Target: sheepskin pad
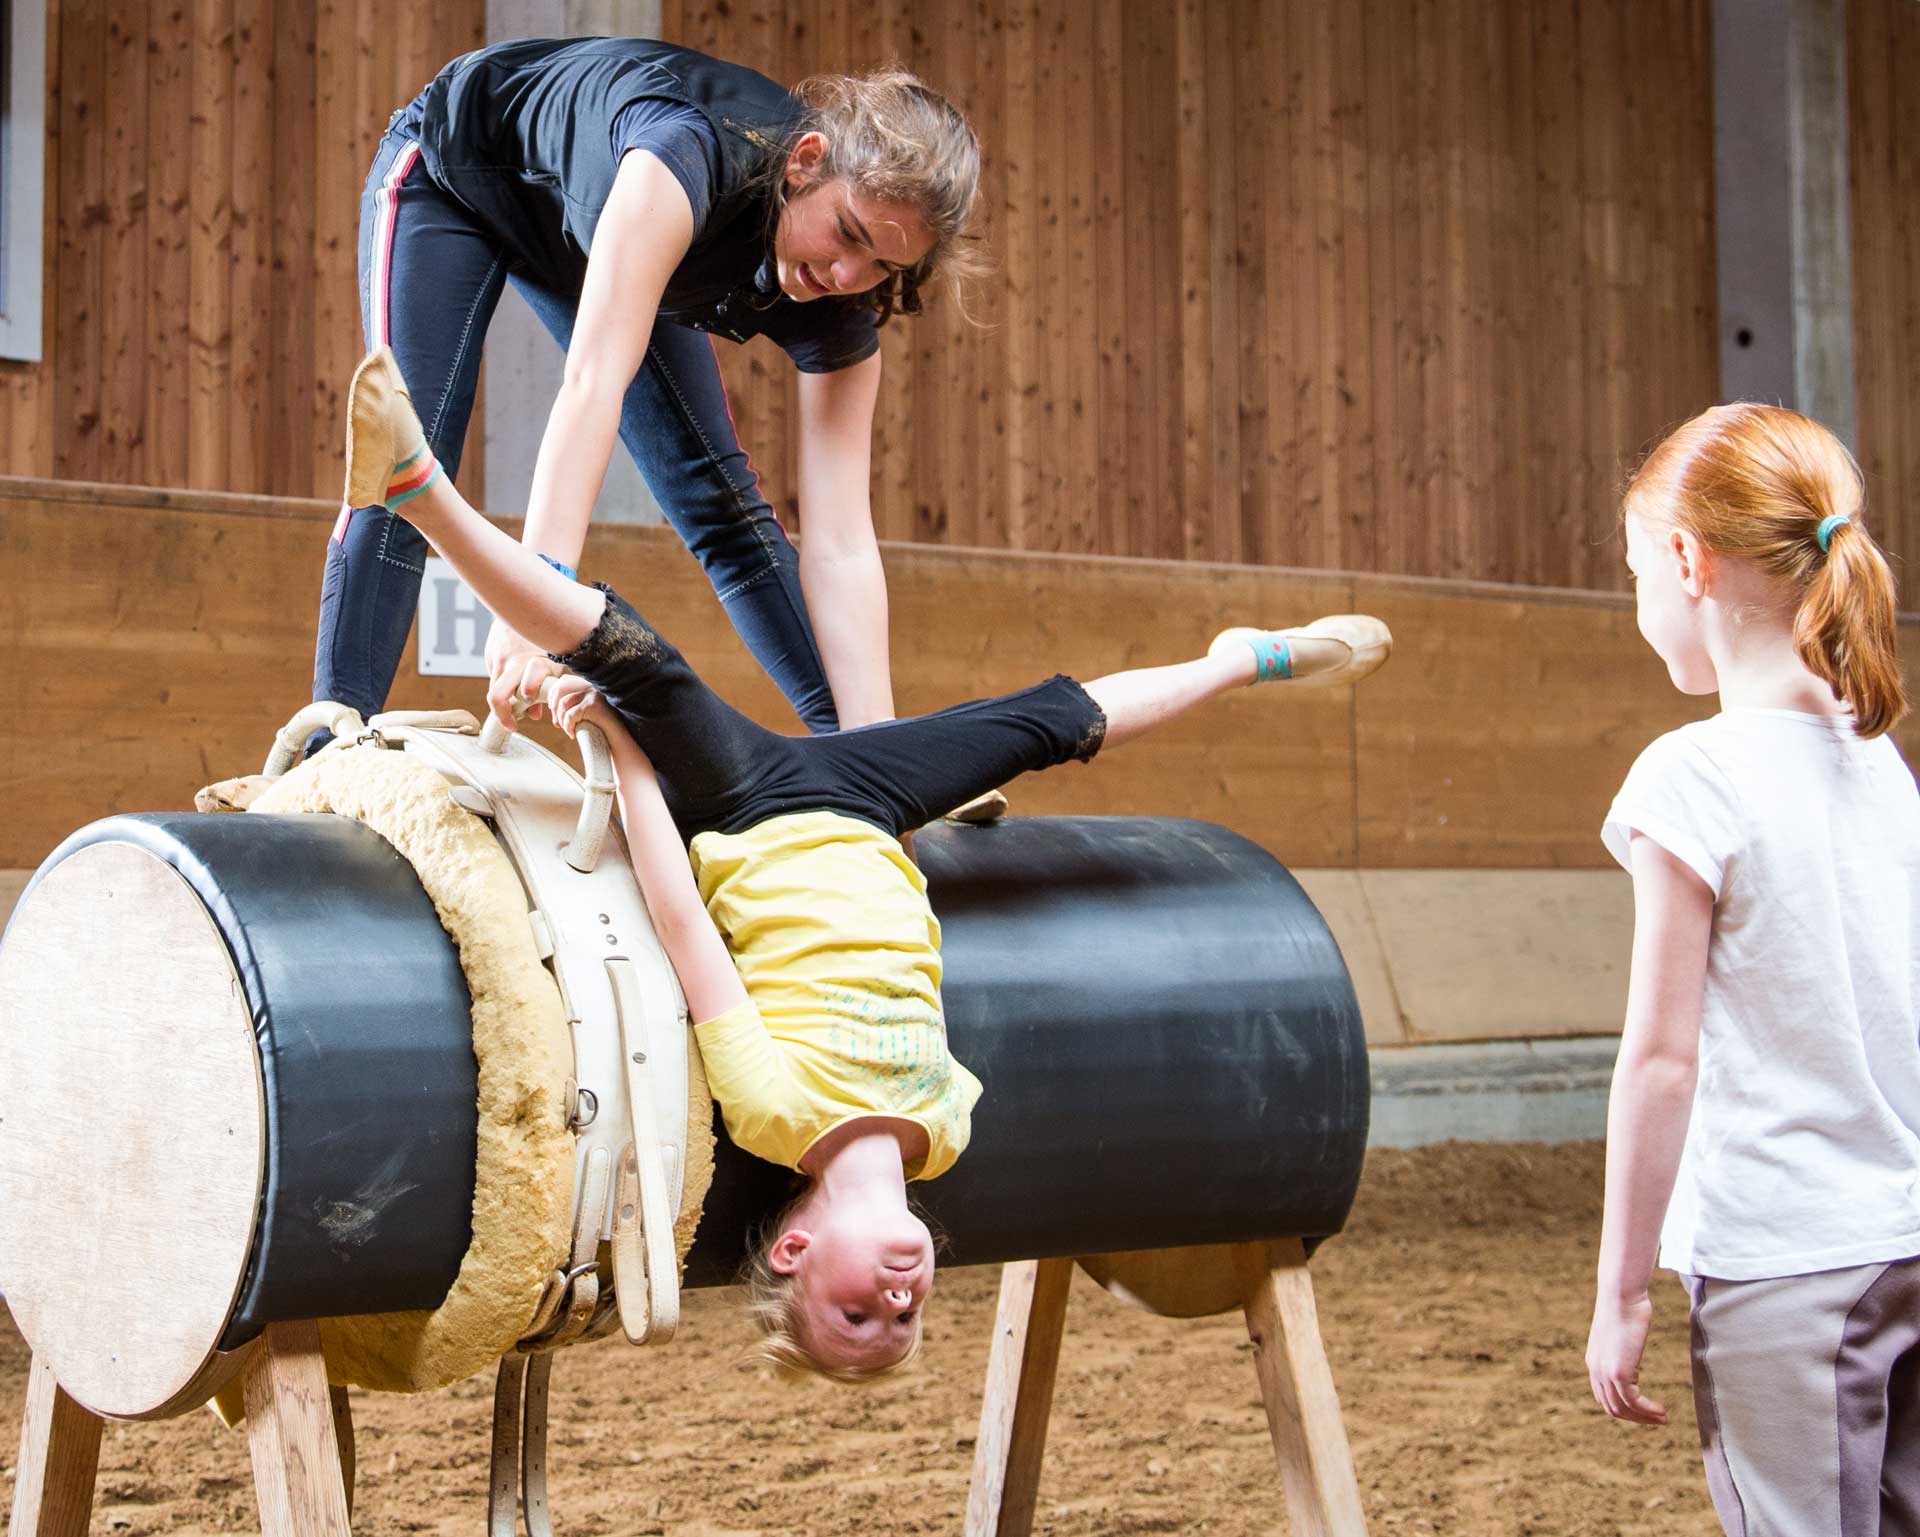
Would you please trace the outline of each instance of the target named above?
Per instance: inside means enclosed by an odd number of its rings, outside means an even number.
[[[328,749],[276,781],[253,775],[236,795],[217,794],[240,780],[201,792],[201,810],[340,814],[362,822],[381,834],[412,865],[458,953],[469,988],[478,1079],[478,1136],[471,1244],[446,1300],[435,1310],[321,1320],[329,1380],[382,1391],[419,1392],[446,1386],[492,1365],[525,1335],[551,1273],[565,1264],[572,1246],[574,1139],[565,1122],[573,1043],[556,985],[534,948],[523,887],[507,855],[482,820],[453,803],[444,777],[409,755],[368,745]],[[685,1163],[674,1241],[682,1266],[694,1239],[714,1170],[713,1104],[696,1040],[689,1028]],[[237,1376],[215,1395],[213,1407],[230,1426],[244,1418]]]
[[[322,1337],[331,1381],[387,1391],[425,1391],[451,1384],[491,1365],[526,1332],[549,1274],[566,1260],[572,1228],[573,1136],[567,1124],[566,1084],[572,1069],[571,1036],[556,984],[536,952],[524,890],[507,856],[482,820],[452,802],[445,778],[409,755],[368,745],[320,754],[250,801],[249,813],[333,812],[363,822],[384,837],[412,866],[458,951],[471,996],[474,1050],[478,1068],[478,1138],[471,1244],[446,1300],[434,1311],[365,1315],[322,1321]]]

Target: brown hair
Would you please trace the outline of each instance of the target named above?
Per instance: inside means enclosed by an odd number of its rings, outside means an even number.
[[[1885,556],[1862,524],[1864,481],[1855,459],[1831,432],[1797,412],[1759,404],[1735,403],[1706,410],[1674,431],[1653,450],[1631,481],[1623,501],[1626,514],[1687,530],[1709,551],[1748,559],[1798,593],[1793,635],[1797,657],[1854,712],[1856,733],[1869,739],[1887,732],[1908,710],[1898,657],[1894,584]],[[1820,529],[1829,518],[1844,519],[1827,526],[1827,547],[1822,549]]]
[[[923,1329],[917,1319],[909,1347],[896,1361],[878,1366],[850,1366],[820,1360],[806,1343],[805,1320],[795,1276],[774,1270],[769,1257],[772,1245],[791,1223],[793,1213],[807,1192],[803,1192],[766,1223],[754,1240],[742,1277],[748,1292],[748,1314],[762,1334],[752,1356],[789,1372],[818,1374],[834,1381],[851,1384],[869,1381],[904,1367],[920,1353]]]
[[[802,81],[793,91],[807,108],[768,167],[771,191],[770,218],[776,221],[789,196],[785,175],[788,158],[800,138],[813,131],[822,135],[827,146],[813,185],[843,178],[856,192],[917,208],[934,236],[934,245],[920,263],[897,273],[864,296],[884,323],[896,310],[915,315],[922,309],[921,293],[938,273],[955,289],[981,274],[987,265],[968,233],[977,198],[981,164],[980,145],[964,114],[906,70],[883,69],[863,76],[821,75]]]

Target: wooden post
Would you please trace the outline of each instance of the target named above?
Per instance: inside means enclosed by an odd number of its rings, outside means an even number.
[[[346,1509],[350,1520],[353,1511],[355,1492],[356,1459],[354,1433],[348,1387],[332,1384],[329,1389],[331,1414],[341,1463]]]
[[[89,1524],[103,1421],[62,1391],[46,1363],[37,1356],[31,1360],[9,1535],[13,1537],[85,1537]]]
[[[1293,1239],[1237,1246],[1235,1254],[1249,1334],[1255,1346],[1257,1372],[1295,1537],[1365,1537],[1366,1528],[1350,1451],[1329,1364],[1326,1358],[1302,1242]]]
[[[1074,1261],[1067,1258],[1011,1263],[1004,1267],[964,1530],[966,1537],[1025,1537],[1031,1530]]]
[[[244,1389],[250,1445],[264,1537],[351,1537],[345,1477],[317,1323],[302,1321],[268,1325],[261,1348],[246,1370]]]

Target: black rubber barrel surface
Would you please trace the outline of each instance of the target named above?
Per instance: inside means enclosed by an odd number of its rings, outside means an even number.
[[[1344,1223],[1361,1175],[1370,1106],[1366,1041],[1350,978],[1329,930],[1298,883],[1263,849],[1216,825],[1174,818],[1013,818],[985,827],[929,826],[914,841],[943,930],[944,1000],[952,1050],[984,1083],[969,1148],[946,1176],[910,1187],[951,1241],[944,1261],[959,1264],[1336,1233]],[[688,1284],[714,1284],[735,1278],[751,1231],[792,1193],[791,1177],[723,1143],[688,1271]]]
[[[914,842],[943,929],[944,999],[953,1051],[984,1083],[970,1146],[949,1174],[911,1188],[949,1238],[949,1264],[1336,1233],[1346,1220],[1363,1163],[1370,1100],[1365,1040],[1350,979],[1327,926],[1292,876],[1257,845],[1210,823],[1150,818],[1014,818],[983,828],[927,827]],[[267,1089],[269,1165],[264,1222],[227,1348],[276,1319],[438,1305],[468,1244],[475,1152],[475,1081],[466,986],[453,948],[409,866],[371,829],[339,817],[245,815],[119,816],[83,829],[48,864],[94,841],[129,841],[170,862],[198,892],[233,951],[255,1021]],[[793,1175],[735,1150],[723,1137],[686,1283],[716,1285],[736,1278],[752,1231],[792,1194]]]
[[[258,1040],[266,1103],[266,1167],[260,1228],[222,1348],[231,1350],[279,1320],[434,1307],[444,1299],[469,1244],[475,1169],[477,1084],[467,987],[456,952],[408,862],[367,825],[333,815],[161,814],[115,816],[78,831],[50,856],[41,873],[84,846],[107,842],[131,844],[167,862],[187,880],[223,935],[242,981]],[[155,1092],[165,1093],[166,1064],[154,1063]]]

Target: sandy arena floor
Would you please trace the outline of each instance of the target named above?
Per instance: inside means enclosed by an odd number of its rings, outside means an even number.
[[[1317,1297],[1373,1534],[1707,1537],[1717,1532],[1701,1476],[1686,1369],[1685,1300],[1676,1282],[1661,1276],[1646,1381],[1674,1416],[1664,1431],[1610,1423],[1590,1399],[1582,1365],[1602,1178],[1599,1147],[1446,1148],[1374,1155],[1349,1229],[1314,1260]],[[745,1537],[749,1534],[959,1533],[996,1285],[994,1271],[955,1271],[942,1279],[921,1364],[904,1377],[869,1390],[789,1384],[737,1363],[747,1338],[728,1293],[690,1293],[681,1341],[658,1355],[606,1341],[560,1357],[553,1396],[553,1497],[560,1537]],[[1287,1529],[1244,1329],[1237,1315],[1183,1325],[1122,1307],[1081,1277],[1072,1297],[1036,1530],[1062,1537],[1141,1533],[1267,1534]],[[359,1456],[358,1532],[483,1532],[491,1378],[416,1400],[355,1393]],[[96,1534],[257,1532],[246,1439],[198,1413],[171,1422],[107,1427],[94,1520]],[[10,1496],[27,1350],[9,1322],[0,1325],[0,1455]]]

